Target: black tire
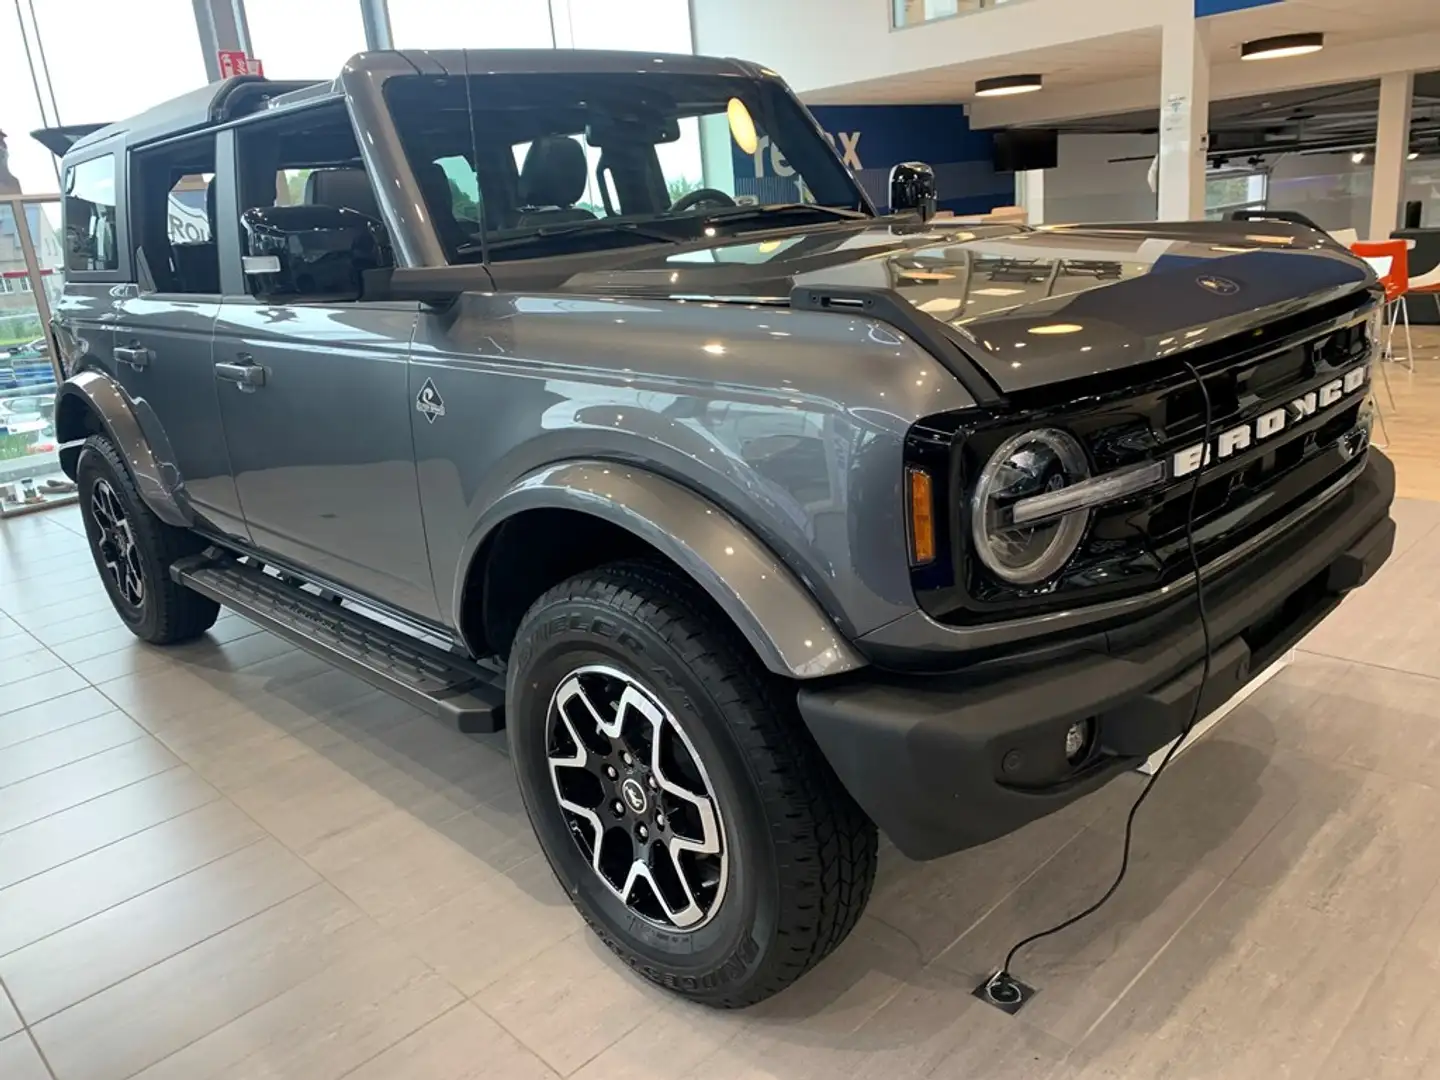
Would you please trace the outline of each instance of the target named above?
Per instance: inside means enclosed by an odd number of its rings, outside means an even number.
[[[797,715],[791,688],[765,670],[725,615],[687,580],[663,566],[624,562],[577,575],[543,595],[524,616],[515,638],[508,667],[507,727],[524,803],[549,862],[579,911],[610,948],[645,978],[686,997],[721,1009],[747,1006],[768,998],[798,979],[845,939],[863,912],[873,884],[877,853],[877,830],[840,783]],[[658,926],[635,912],[593,869],[573,819],[561,806],[547,753],[554,751],[550,704],[568,673],[600,664],[637,678],[682,729],[713,792],[728,861],[720,896],[703,925],[685,931]],[[601,793],[602,804],[624,815],[624,808]]]
[[[206,542],[192,532],[163,523],[143,501],[123,460],[106,436],[94,435],[85,442],[78,459],[76,475],[83,520],[96,566],[117,612],[134,635],[154,645],[168,645],[192,640],[204,634],[215,623],[220,609],[218,603],[178,584],[170,578],[169,567],[176,559],[202,551]],[[137,592],[120,580],[106,561],[117,553],[101,518],[111,518],[121,513],[134,551],[127,564],[142,586]]]

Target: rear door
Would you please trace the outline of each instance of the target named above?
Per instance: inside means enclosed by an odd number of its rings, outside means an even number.
[[[367,301],[261,302],[247,294],[236,244],[236,257],[222,267],[225,289],[215,328],[214,375],[239,497],[254,546],[341,586],[426,619],[438,615],[419,500],[410,425],[415,403],[408,386],[408,360],[418,309],[416,302]],[[259,118],[234,132],[241,207],[303,202],[344,205],[375,216],[374,198],[363,173],[348,116],[343,107],[325,106],[296,115]],[[238,220],[224,222],[239,236]]]
[[[220,307],[217,242],[214,228],[216,135],[208,133],[151,149],[131,151],[129,162],[130,232],[133,283],[117,288],[113,373],[132,399],[139,419],[161,459],[175,469],[187,502],[218,532],[246,540],[247,536],[222,428],[212,355],[214,326]]]

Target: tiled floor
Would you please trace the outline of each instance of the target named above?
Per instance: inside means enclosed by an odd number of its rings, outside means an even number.
[[[791,991],[745,1014],[716,1014],[681,1004],[631,978],[584,929],[550,878],[524,820],[501,737],[464,738],[227,615],[205,641],[164,652],[138,645],[109,613],[71,509],[0,523],[0,1077],[4,1080],[202,1080],[209,1077],[384,1080],[744,1077],[906,1078],[1301,1077],[1331,1080],[1440,1077],[1440,844],[1440,502],[1398,503],[1402,548],[1380,577],[1312,635],[1299,659],[1177,763],[1141,816],[1129,880],[1099,917],[1022,954],[1017,971],[1042,991],[1019,1019],[978,1004],[968,992],[1013,939],[1085,904],[1112,875],[1135,777],[999,843],[931,864],[911,864],[887,848],[870,914],[833,958]]]

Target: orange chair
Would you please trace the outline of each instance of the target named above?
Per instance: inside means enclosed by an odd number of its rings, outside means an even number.
[[[1408,312],[1407,294],[1410,290],[1408,263],[1409,241],[1400,238],[1375,242],[1357,242],[1351,246],[1352,253],[1372,264],[1384,288],[1388,317],[1384,360],[1394,360],[1393,342],[1398,323],[1403,319],[1407,349],[1406,364],[1410,371],[1414,371],[1413,349]]]

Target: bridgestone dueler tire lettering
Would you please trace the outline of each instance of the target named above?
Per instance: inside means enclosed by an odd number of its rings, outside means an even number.
[[[526,808],[557,878],[594,931],[624,961],[650,981],[709,1006],[734,1009],[765,1000],[798,979],[845,939],[862,914],[874,882],[877,851],[876,829],[842,787],[797,715],[791,686],[767,672],[726,617],[685,578],[663,566],[632,561],[585,572],[548,591],[524,615],[510,656],[506,724]],[[637,918],[599,881],[568,830],[552,788],[545,756],[548,706],[560,677],[587,662],[619,665],[661,697],[695,744],[716,787],[732,864],[730,884],[713,920],[692,933],[667,932]]]

